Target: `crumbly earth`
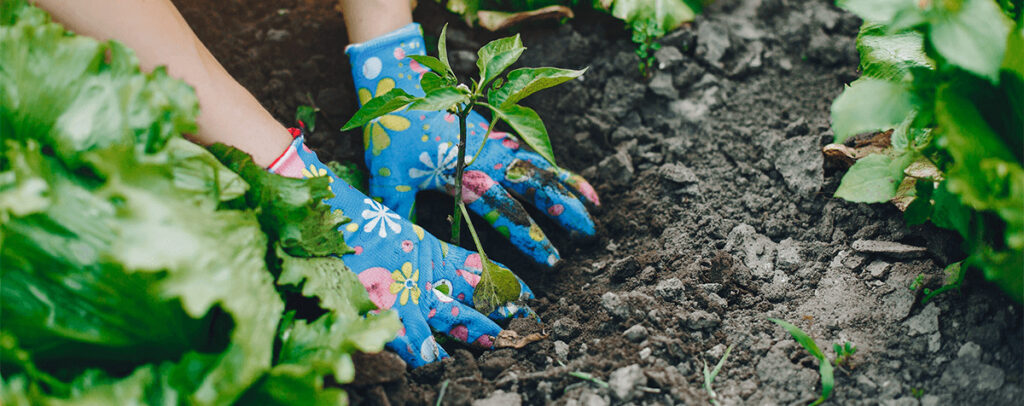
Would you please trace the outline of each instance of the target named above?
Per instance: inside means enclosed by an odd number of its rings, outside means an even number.
[[[735,347],[713,385],[721,404],[807,404],[819,395],[818,362],[767,317],[787,320],[810,334],[831,360],[834,343],[852,342],[859,351],[837,370],[832,404],[944,405],[949,404],[1012,404],[1024,394],[1024,327],[1021,308],[973,273],[960,291],[947,293],[924,305],[921,287],[940,287],[945,265],[962,258],[955,236],[930,226],[907,227],[894,206],[848,203],[831,197],[844,170],[826,164],[819,149],[830,141],[829,106],[845,85],[858,76],[854,39],[860,20],[821,0],[717,0],[696,22],[664,37],[651,77],[641,77],[626,29],[611,17],[585,11],[564,25],[543,24],[522,28],[526,51],[522,66],[591,67],[583,79],[527,99],[546,121],[561,165],[580,172],[597,186],[604,205],[594,211],[600,230],[597,241],[572,242],[541,221],[563,253],[565,263],[553,272],[535,269],[491,231],[483,234],[492,256],[513,267],[540,297],[532,305],[545,324],[514,320],[509,327],[522,333],[546,331],[548,338],[519,350],[476,351],[445,343],[453,358],[408,372],[393,354],[360,356],[360,376],[346,387],[354,404],[433,404],[443,392],[443,404],[706,404],[702,370],[705,361],[713,367],[729,345]],[[314,104],[323,109],[310,143],[327,159],[361,161],[360,134],[336,132],[357,107],[346,58],[343,20],[331,0],[239,1],[176,0],[186,17],[215,55],[281,122],[292,123],[297,105]],[[475,49],[496,35],[468,27],[430,1],[421,1],[415,16],[430,36],[448,21],[453,62],[459,72],[471,73]],[[422,195],[417,217],[436,233],[444,233],[450,199]],[[584,372],[610,385],[604,386],[573,375]]]

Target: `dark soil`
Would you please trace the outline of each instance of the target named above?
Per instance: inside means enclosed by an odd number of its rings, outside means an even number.
[[[534,269],[490,232],[487,239],[491,254],[514,268],[540,297],[532,305],[546,324],[515,320],[509,327],[523,333],[542,329],[551,336],[521,350],[473,351],[445,343],[453,358],[408,372],[391,354],[361,356],[359,377],[347,389],[354,404],[433,404],[443,390],[443,404],[706,404],[702,363],[715,364],[730,344],[735,346],[714,386],[722,404],[807,404],[819,394],[818,362],[766,317],[785,319],[807,331],[833,360],[832,343],[852,342],[859,349],[846,366],[837,369],[833,404],[1016,404],[1024,393],[1024,326],[1021,308],[973,273],[961,291],[945,294],[924,305],[920,287],[940,287],[945,265],[961,258],[954,237],[932,227],[907,227],[894,206],[854,204],[831,198],[843,171],[826,165],[819,148],[832,140],[828,107],[844,86],[858,76],[854,39],[860,21],[823,1],[773,0],[718,0],[694,24],[667,35],[651,78],[642,78],[623,24],[603,15],[584,11],[566,25],[533,25],[522,30],[527,50],[523,66],[591,67],[584,79],[532,97],[529,101],[546,119],[560,164],[593,180],[605,205],[594,212],[601,230],[599,241],[575,245],[550,226],[546,228],[565,256],[564,267],[548,272]],[[343,21],[331,0],[242,1],[177,0],[185,16],[222,63],[281,121],[291,125],[297,105],[315,103],[323,112],[310,142],[325,159],[360,161],[360,135],[335,131],[355,110]],[[454,64],[465,73],[473,68],[472,51],[495,35],[466,27],[431,1],[423,0],[415,16],[429,36],[448,21]],[[418,218],[435,220],[425,227],[442,234],[449,200],[425,195]],[[900,243],[927,249],[903,254],[882,254],[863,248],[859,240]],[[610,389],[569,374],[578,370],[610,383]]]

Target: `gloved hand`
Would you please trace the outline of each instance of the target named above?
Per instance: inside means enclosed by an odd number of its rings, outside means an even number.
[[[346,243],[356,251],[342,257],[346,265],[354,271],[367,290],[372,301],[381,309],[396,309],[404,327],[389,346],[409,364],[416,367],[448,356],[431,335],[431,329],[445,333],[457,340],[485,348],[492,348],[494,339],[502,329],[490,319],[473,309],[473,293],[482,272],[480,255],[441,241],[391,211],[385,206],[369,198],[336,176],[305,144],[299,130],[292,130],[296,138],[288,149],[268,170],[288,177],[330,176],[330,187],[335,196],[325,201],[333,210],[338,210],[353,220],[339,228]],[[531,313],[528,308],[509,303],[496,309],[489,317],[496,319],[524,316]],[[530,289],[521,281],[521,299],[534,298]]]
[[[468,208],[481,216],[522,251],[539,264],[553,266],[561,257],[545,235],[510,192],[529,202],[573,235],[587,237],[595,235],[594,223],[583,204],[584,199],[599,206],[599,200],[592,186],[578,175],[552,165],[539,155],[525,150],[507,133],[491,132],[487,143],[477,160],[465,169],[463,183],[463,198]],[[458,118],[450,113],[401,110],[381,117],[364,126],[365,160],[371,174],[369,193],[407,219],[412,215],[416,193],[421,190],[435,190],[454,195],[454,178],[459,130]],[[397,87],[417,97],[424,94],[418,83],[422,75],[429,70],[406,56],[412,54],[424,55],[424,42],[419,25],[414,23],[366,43],[352,45],[347,48],[361,105]],[[487,131],[488,122],[474,111],[468,118],[467,161],[476,153]]]

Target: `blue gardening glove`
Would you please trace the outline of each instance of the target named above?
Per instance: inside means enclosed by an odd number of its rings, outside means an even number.
[[[593,188],[580,176],[552,165],[539,155],[524,149],[507,133],[491,132],[487,143],[477,160],[467,167],[463,181],[463,198],[468,208],[481,216],[522,251],[539,264],[552,266],[561,259],[550,241],[510,192],[529,202],[575,236],[588,237],[595,235],[594,223],[584,205],[584,200],[599,206],[599,200]],[[369,194],[408,219],[413,213],[416,193],[421,190],[435,190],[454,195],[454,178],[459,130],[457,117],[447,112],[431,112],[402,110],[381,117],[364,126],[365,160],[371,174]],[[424,95],[418,80],[429,70],[406,55],[424,55],[424,42],[419,25],[414,23],[368,42],[347,47],[361,105],[397,87],[415,96]],[[487,131],[488,122],[474,111],[468,118],[467,163],[476,153]]]
[[[396,214],[380,203],[369,198],[342,180],[317,158],[316,154],[304,145],[304,139],[297,130],[292,130],[296,137],[290,147],[270,168],[271,172],[292,177],[330,176],[330,187],[335,196],[325,201],[333,210],[339,210],[353,221],[340,227],[345,241],[356,252],[341,257],[346,265],[355,272],[369,293],[370,299],[382,310],[395,308],[404,326],[395,340],[389,343],[389,347],[400,355],[410,366],[416,367],[448,356],[431,335],[431,330],[442,332],[460,341],[484,348],[492,348],[494,339],[502,329],[490,319],[473,309],[473,292],[480,279],[482,268],[480,255],[443,242]],[[490,316],[496,320],[532,314],[529,309],[509,303],[496,309]],[[521,299],[534,298],[530,289],[521,281]]]

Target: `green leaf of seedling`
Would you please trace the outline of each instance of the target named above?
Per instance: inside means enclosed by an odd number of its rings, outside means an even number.
[[[924,36],[918,31],[909,31],[898,33],[889,33],[886,26],[870,24],[865,24],[858,35],[857,40],[857,48],[861,57],[860,68],[864,75],[874,78],[899,82],[905,78],[911,72],[911,68],[918,67],[928,69],[934,69],[934,65],[927,57],[924,50]]]
[[[408,57],[416,61],[425,67],[430,69],[435,76],[440,79],[441,75],[445,75],[444,78],[453,82],[455,79],[454,74],[450,71],[450,67],[437,58],[425,55],[408,55]]]
[[[426,72],[422,77],[420,81],[420,85],[422,89],[425,93],[429,93],[447,86],[453,85],[447,81],[434,72]]]
[[[906,209],[904,213],[904,218],[908,225],[918,225],[923,224],[930,218],[933,208],[931,198],[934,190],[933,181],[926,179],[917,179],[915,183],[916,197]]]
[[[483,271],[479,282],[475,289],[473,296],[475,307],[480,313],[487,315],[494,311],[500,305],[518,300],[521,292],[521,287],[517,278],[510,270],[497,265],[488,259],[483,260]]]
[[[510,105],[499,108],[493,106],[487,105],[504,121],[509,124],[522,140],[553,165],[556,165],[550,140],[548,134],[544,125],[538,114],[530,108],[517,105]]]
[[[673,0],[617,0],[613,1],[603,0],[599,2],[595,2],[595,6],[599,6],[611,12],[614,17],[621,19],[631,25],[639,21],[650,21],[660,32],[668,32],[687,22],[693,21],[696,15],[700,10],[700,2]]]
[[[315,131],[315,122],[318,109],[311,106],[303,105],[297,106],[296,115],[296,120],[300,126],[305,129],[309,134]]]
[[[915,111],[916,102],[914,94],[902,84],[873,78],[864,77],[855,81],[834,101],[831,109],[832,125],[835,135],[835,143],[841,143],[851,136],[863,133],[888,130],[897,126]]]
[[[834,381],[833,366],[826,358],[824,354],[819,348],[814,340],[807,334],[797,327],[785,321],[777,319],[769,318],[769,320],[779,325],[792,335],[792,337],[812,355],[819,360],[819,370],[821,377],[821,382],[822,386],[821,395],[812,405],[818,405],[825,401],[829,396],[834,387]]]
[[[362,106],[350,120],[340,130],[345,131],[363,126],[374,119],[395,111],[420,99],[410,95],[404,91],[398,88],[394,88],[385,94],[380,96],[375,97]]]
[[[456,77],[451,67],[448,57],[447,52],[446,38],[447,22],[443,27],[438,40],[438,60],[443,64],[444,68],[436,71],[440,72],[444,72],[445,76],[455,79]]]
[[[538,91],[555,86],[576,78],[584,74],[588,68],[580,70],[572,70],[553,68],[521,68],[511,71],[507,76],[508,81],[498,89],[488,92],[488,102],[495,106],[501,106],[513,104]]]
[[[931,219],[936,226],[956,231],[964,238],[968,237],[971,214],[970,209],[962,204],[959,197],[950,192],[947,187],[949,181],[943,181],[933,193],[934,207]]]
[[[367,173],[358,167],[355,163],[347,161],[345,162],[329,161],[326,164],[339,178],[363,193],[368,195],[368,177]]]
[[[519,34],[512,37],[508,37],[495,40],[487,44],[478,51],[478,58],[476,63],[479,69],[481,81],[480,80],[481,89],[493,79],[497,77],[509,67],[518,60],[521,55],[526,49],[523,45]]]
[[[897,189],[904,177],[904,170],[913,160],[909,158],[910,154],[906,154],[893,157],[887,154],[872,154],[857,161],[844,176],[834,196],[853,202],[872,203],[886,202],[896,196]]]
[[[893,20],[899,13],[916,8],[914,0],[838,0],[836,3],[837,6],[853,13],[860,17],[866,21],[874,23],[887,23]]]
[[[1024,25],[1019,25],[1018,29],[1011,31],[1008,38],[1006,52],[1002,65],[1002,69],[1008,71],[1015,73],[1021,80],[1024,80]],[[1021,13],[1024,14],[1024,9]]]
[[[1013,24],[1000,10],[995,2],[990,0],[964,0],[962,1],[943,1],[935,2],[935,12],[930,16],[929,41],[938,53],[950,63],[983,77],[994,83],[999,81],[998,73],[1002,64],[1007,43],[1007,38]]]
[[[469,102],[469,96],[462,91],[452,87],[444,87],[432,91],[408,106],[412,110],[444,111],[448,110],[453,106],[460,105]]]

